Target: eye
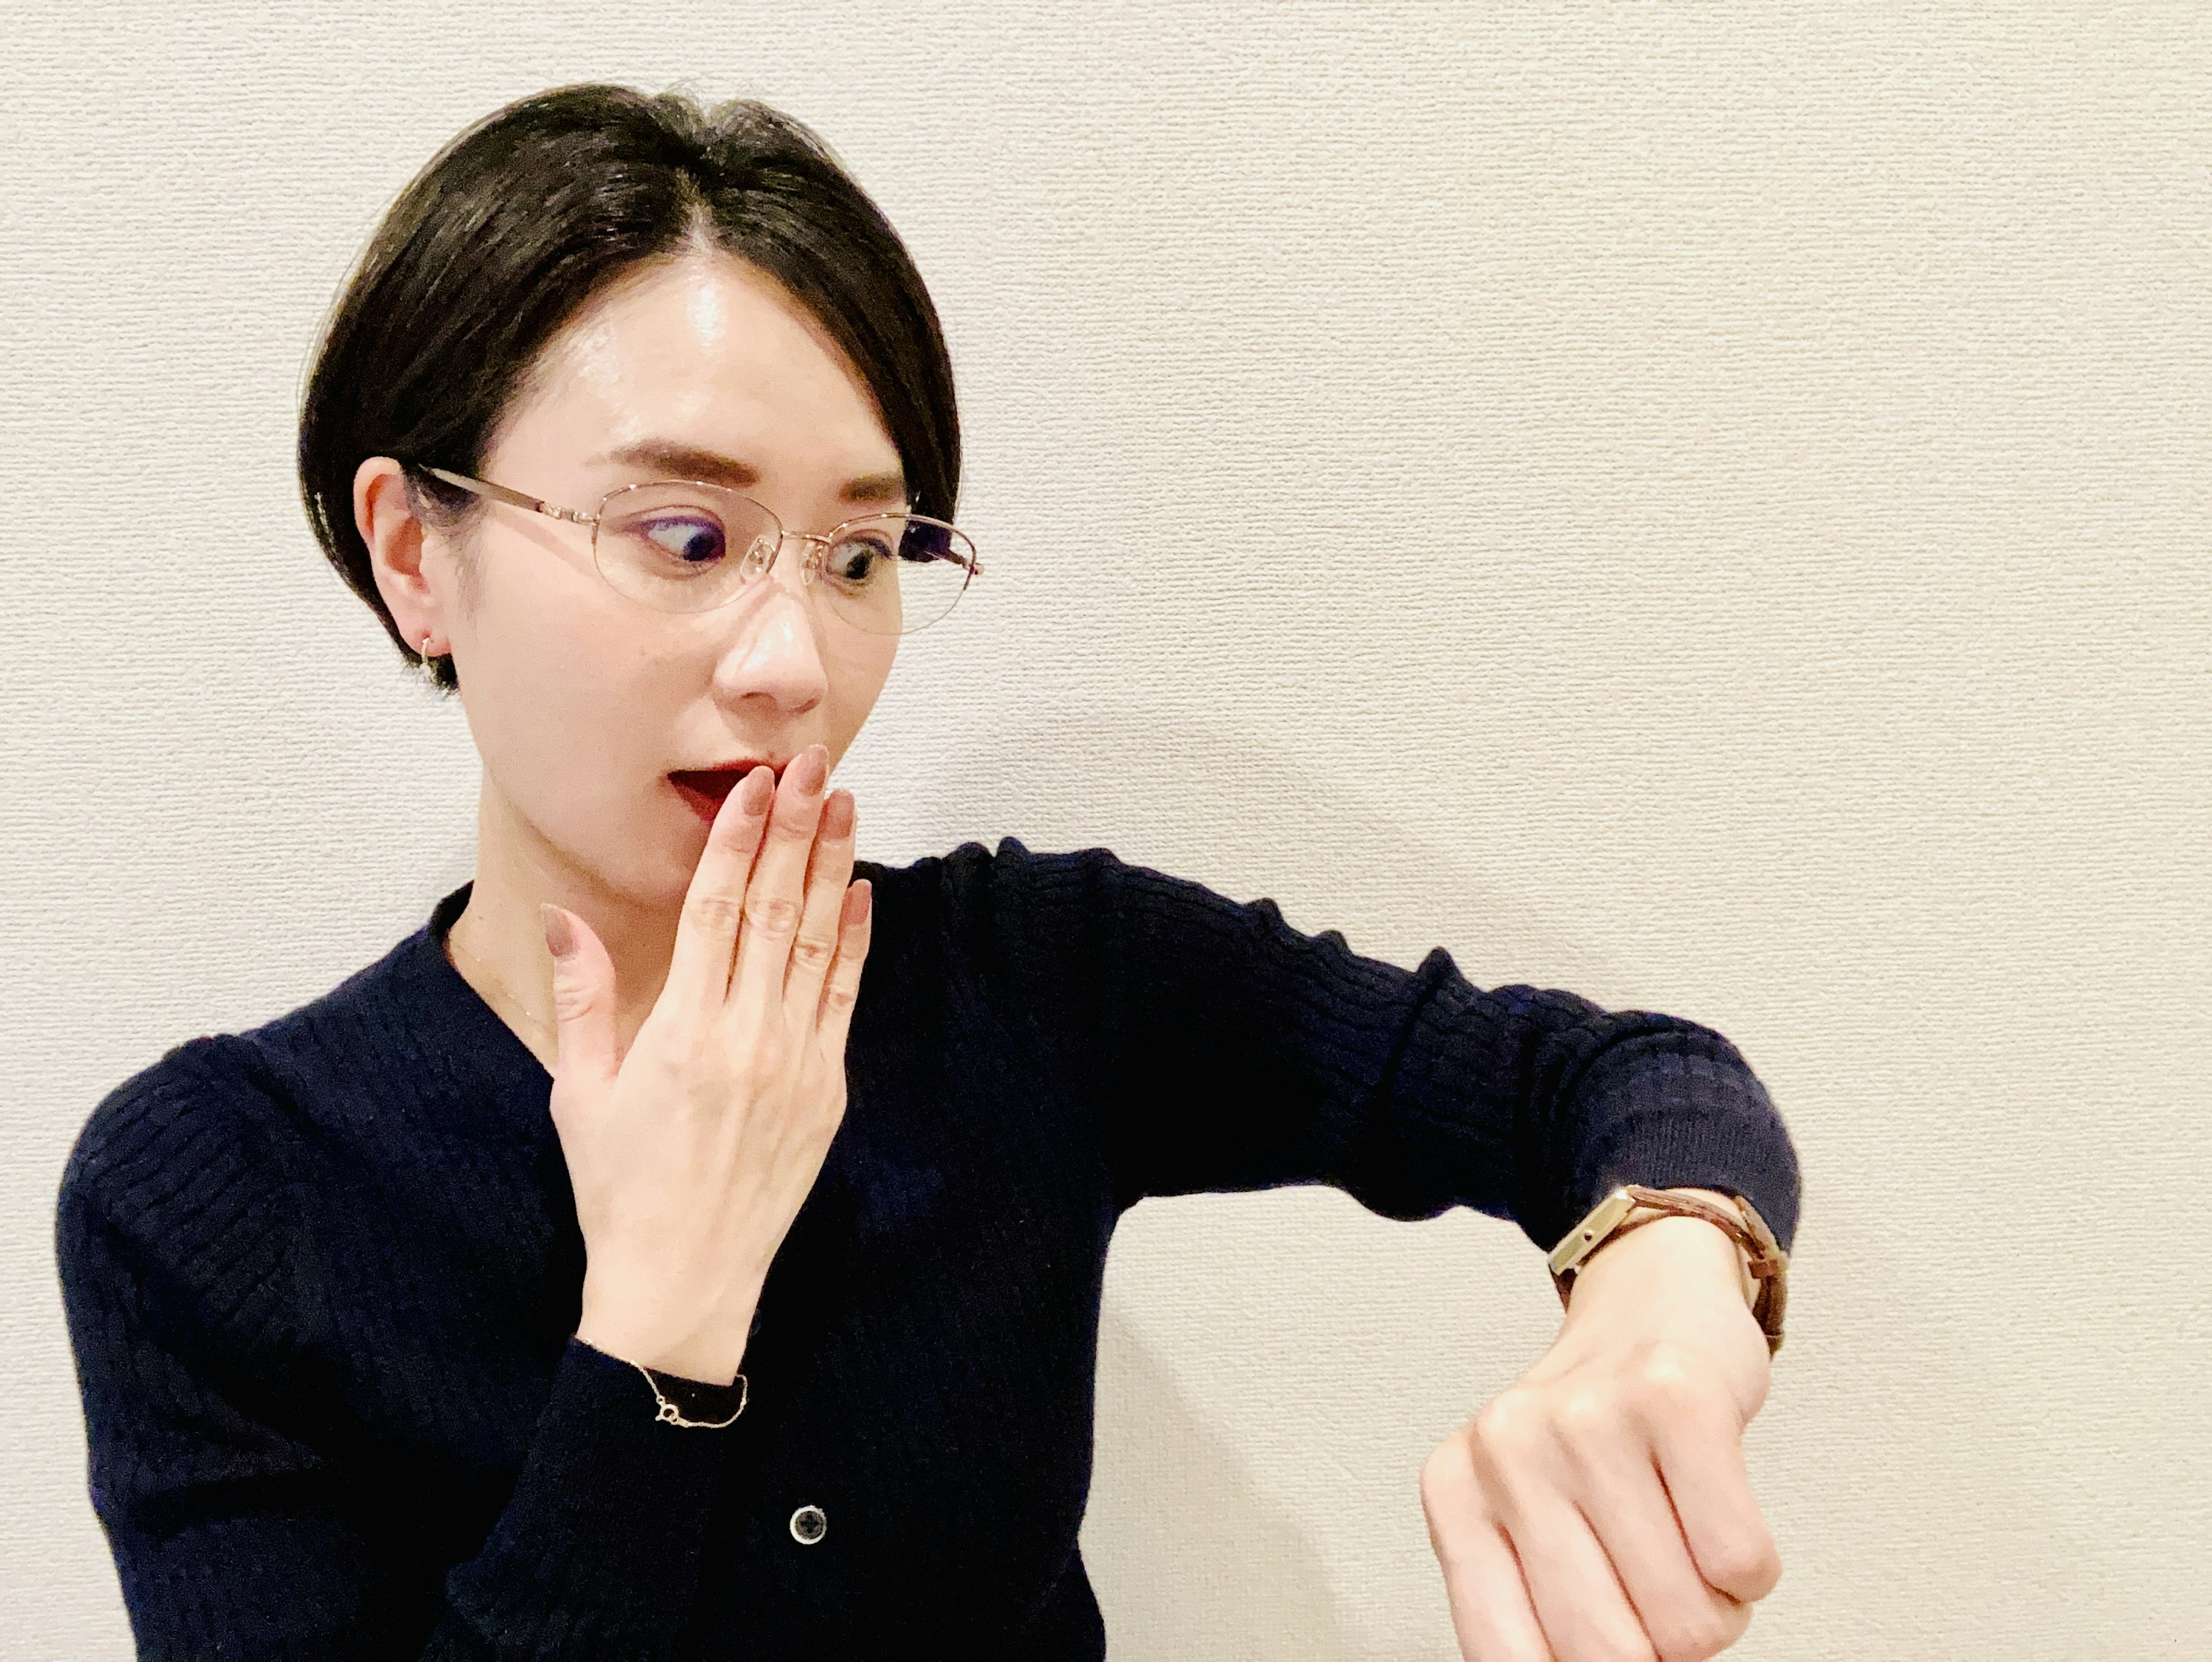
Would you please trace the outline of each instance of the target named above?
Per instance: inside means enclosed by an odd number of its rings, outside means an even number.
[[[843,584],[860,586],[881,575],[896,552],[892,538],[882,530],[871,528],[848,532],[828,551],[823,566],[823,574]]]
[[[720,560],[727,551],[727,538],[723,526],[713,516],[702,514],[667,514],[643,520],[629,528],[630,533],[687,565],[702,565]]]

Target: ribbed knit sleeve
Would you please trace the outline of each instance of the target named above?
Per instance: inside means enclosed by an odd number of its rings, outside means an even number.
[[[72,1152],[59,1192],[55,1246],[87,1421],[92,1502],[108,1537],[142,1659],[656,1658],[672,1656],[696,1592],[702,1523],[736,1428],[708,1431],[655,1422],[652,1391],[637,1370],[570,1336],[556,1361],[519,1481],[479,1551],[459,1564],[442,1563],[423,1546],[447,1521],[392,1497],[376,1450],[345,1434],[343,1375],[322,1348],[331,1330],[313,1296],[314,1268],[281,1117],[214,1041],[197,1039],[118,1088],[97,1108]]]
[[[1800,1211],[1799,1166],[1783,1122],[1762,1085],[1729,1041],[1706,1027],[1660,1014],[1606,1010],[1573,994],[1516,984],[1486,992],[1470,984],[1440,947],[1411,971],[1355,954],[1335,929],[1309,936],[1289,927],[1272,899],[1242,903],[1097,849],[1042,855],[1005,837],[994,854],[973,843],[948,855],[944,880],[957,905],[986,921],[974,944],[1014,1004],[1057,1037],[1070,1080],[1095,1103],[1124,1207],[1144,1196],[1327,1183],[1382,1215],[1419,1220],[1459,1204],[1510,1219],[1547,1250],[1613,1184],[1707,1187],[1750,1199],[1787,1249]]]

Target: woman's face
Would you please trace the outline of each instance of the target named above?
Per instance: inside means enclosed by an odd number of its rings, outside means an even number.
[[[526,864],[647,906],[678,904],[702,849],[714,805],[671,777],[750,759],[778,767],[817,740],[836,766],[887,680],[898,637],[857,631],[801,585],[802,543],[787,541],[771,573],[719,608],[690,614],[656,611],[611,588],[593,567],[591,530],[511,506],[484,502],[467,530],[475,568],[465,597],[457,549],[433,531],[423,539],[423,583],[434,591],[486,777],[483,831]],[[698,253],[633,272],[600,295],[549,345],[513,400],[477,472],[484,479],[587,513],[614,487],[671,478],[732,484],[769,506],[788,531],[822,533],[845,519],[906,505],[898,454],[861,380],[802,304],[758,269],[720,253]]]

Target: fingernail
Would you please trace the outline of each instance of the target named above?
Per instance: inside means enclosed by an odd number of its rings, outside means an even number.
[[[801,790],[808,794],[818,793],[826,781],[828,769],[826,748],[815,745],[808,748],[793,765],[793,770],[797,776],[797,783]]]
[[[750,772],[739,786],[739,807],[747,814],[758,815],[765,811],[773,797],[775,782],[773,771],[762,765]]]
[[[561,908],[542,903],[540,907],[541,921],[549,950],[556,960],[565,958],[574,948],[574,933],[567,915]]]
[[[841,790],[832,793],[826,798],[820,823],[822,833],[826,838],[840,838],[851,834],[854,820],[854,799],[849,792]]]

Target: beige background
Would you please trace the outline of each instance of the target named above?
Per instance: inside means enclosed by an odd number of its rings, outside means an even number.
[[[1528,980],[1708,1021],[1736,1039],[1783,1105],[1807,1167],[1790,1341],[1749,1448],[1786,1573],[1735,1654],[1755,1659],[2196,1659],[2208,1653],[2207,1264],[2208,719],[2212,13],[2164,6],[781,5],[71,3],[0,3],[0,552],[7,727],[0,858],[0,1655],[103,1659],[129,1654],[112,1569],[85,1495],[82,1427],[52,1265],[52,1196],[70,1140],[101,1093],[185,1037],[264,1020],[377,957],[471,870],[476,762],[459,709],[429,700],[311,549],[289,467],[301,367],[339,277],[392,194],[459,126],[525,91],[592,77],[765,96],[819,125],[909,238],[948,323],[970,439],[963,509],[992,571],[957,621],[913,642],[849,764],[868,855],[896,861],[1011,832],[1039,849],[1104,844],[1406,965],[1442,943],[1479,984]],[[1144,1205],[1116,1239],[1103,1336],[1099,1467],[1085,1544],[1119,1658],[1439,1659],[1455,1653],[1414,1487],[1426,1451],[1538,1355],[1557,1315],[1539,1257],[1511,1227],[1465,1212],[1408,1226],[1317,1189]]]

